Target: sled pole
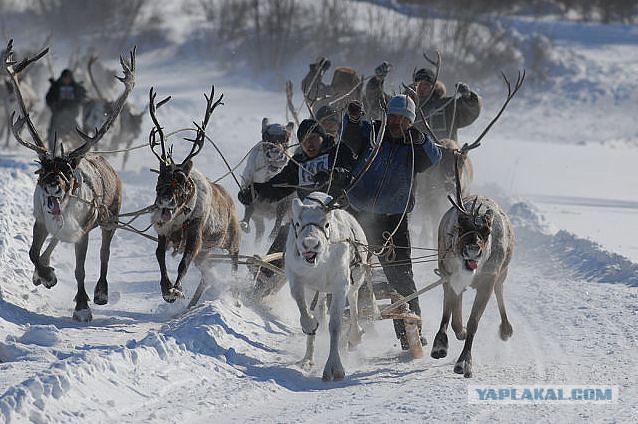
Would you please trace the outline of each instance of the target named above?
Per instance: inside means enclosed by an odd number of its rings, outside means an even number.
[[[420,295],[442,284],[444,279],[440,278],[440,279],[433,283],[427,286],[408,296],[404,297],[399,301],[391,304],[382,309],[380,312],[382,315],[392,311],[407,303],[413,299],[417,298]]]

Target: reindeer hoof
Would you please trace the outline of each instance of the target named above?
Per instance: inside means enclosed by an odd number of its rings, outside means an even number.
[[[93,302],[98,305],[104,305],[108,303],[108,284],[103,280],[98,282],[94,291],[94,297]]]
[[[326,382],[331,381],[336,381],[343,380],[345,376],[345,371],[342,365],[339,363],[332,366],[327,364],[323,371],[322,380]]]
[[[313,360],[311,359],[304,358],[296,363],[302,369],[307,371],[311,370],[314,366],[315,364]]]
[[[178,288],[172,287],[167,293],[163,293],[163,299],[168,303],[173,303],[179,298],[183,298],[185,297],[182,291]]]
[[[431,353],[431,358],[438,359],[443,358],[447,356],[448,344],[448,339],[447,334],[443,333],[438,333],[435,337],[432,348]]]
[[[455,364],[454,371],[455,373],[464,375],[465,378],[471,378],[472,376],[472,362],[470,358],[463,360],[456,361],[458,362]]]
[[[241,221],[240,224],[241,228],[244,233],[250,233],[250,228],[249,223],[245,221]]]
[[[75,310],[74,311],[73,316],[73,320],[81,322],[88,322],[92,321],[92,313],[91,311],[88,307],[87,309]]]
[[[57,284],[57,278],[52,267],[44,267],[42,274],[41,274],[35,269],[32,280],[34,285],[37,286],[42,284],[45,287],[49,289],[53,287]]]
[[[96,305],[104,305],[108,303],[108,293],[106,292],[101,292],[103,291],[98,292],[97,289],[94,293],[94,298],[93,300]]]
[[[510,323],[508,322],[502,322],[500,326],[500,337],[503,341],[507,341],[512,335],[513,333],[513,329]]]

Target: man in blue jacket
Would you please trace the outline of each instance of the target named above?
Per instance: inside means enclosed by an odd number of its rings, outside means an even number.
[[[341,141],[359,158],[352,171],[356,184],[349,190],[348,198],[353,212],[365,231],[368,243],[376,248],[383,246],[389,235],[393,233],[390,244],[393,248],[388,255],[378,257],[390,286],[404,297],[416,291],[412,268],[410,237],[408,227],[408,215],[414,205],[414,186],[415,174],[424,171],[441,160],[441,151],[430,138],[413,127],[416,107],[412,99],[405,95],[391,97],[387,104],[387,122],[380,148],[376,151],[372,134],[379,134],[382,122],[362,120],[363,112],[361,103],[355,102],[349,104]],[[408,347],[403,320],[394,320],[394,328],[403,349],[407,351]],[[418,298],[409,302],[409,309],[420,317],[421,313]]]

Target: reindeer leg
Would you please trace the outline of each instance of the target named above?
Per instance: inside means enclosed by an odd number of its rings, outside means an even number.
[[[322,381],[341,380],[345,377],[345,371],[340,359],[339,350],[339,340],[341,329],[346,297],[346,289],[349,284],[349,279],[346,277],[340,291],[332,293],[332,298],[330,306],[329,335],[330,333],[330,352],[323,371]]]
[[[94,291],[94,303],[98,305],[104,305],[108,303],[108,289],[107,274],[110,255],[110,247],[115,231],[114,229],[106,229],[102,228],[102,237],[100,255],[100,261],[101,265],[100,276]]]
[[[200,250],[202,242],[200,220],[192,220],[189,224],[185,237],[185,245],[184,254],[178,268],[178,275],[175,283],[171,289],[169,295],[173,300],[173,301],[179,297],[184,297],[181,285],[184,278],[192,261]]]
[[[431,352],[431,357],[437,359],[443,358],[447,356],[448,346],[447,328],[449,323],[453,308],[456,302],[457,295],[449,286],[449,282],[445,281],[443,285],[444,294],[443,313],[439,330],[436,334]]]
[[[170,296],[171,283],[167,271],[165,259],[167,244],[167,240],[166,236],[158,236],[158,244],[156,250],[156,256],[160,269],[161,276],[160,285],[163,298],[166,302],[171,303],[175,302],[175,298]]]
[[[494,289],[496,276],[492,275],[478,277],[475,285],[477,292],[467,324],[467,334],[463,349],[454,367],[454,372],[458,374],[462,374],[467,378],[472,377],[472,360],[471,351],[474,337],[476,333],[480,319],[485,309]]]
[[[250,231],[250,220],[253,214],[255,209],[254,205],[246,205],[244,211],[244,216],[241,221],[240,224],[241,228],[244,233],[249,233]]]
[[[269,240],[273,241],[276,237],[280,227],[282,226],[283,220],[286,214],[289,202],[283,200],[278,203],[276,207],[276,213],[275,222],[273,228],[270,233],[268,237]]]
[[[297,304],[300,314],[300,322],[303,332],[307,335],[306,344],[306,351],[304,357],[299,363],[302,368],[311,368],[314,364],[314,347],[316,331],[319,325],[319,323],[309,311],[305,296],[305,291],[303,285],[298,282],[293,274],[288,276],[291,295]]]
[[[202,295],[206,290],[208,288],[208,284],[205,280],[204,274],[202,272],[202,277],[198,286],[192,298],[188,304],[187,307],[189,309],[195,306],[198,302]]]
[[[458,340],[464,340],[466,336],[466,330],[463,325],[462,305],[463,293],[457,295],[454,293],[455,297],[455,301],[452,307],[452,318],[451,325],[457,339]]]
[[[365,271],[358,268],[353,271],[352,279],[353,283],[348,288],[347,296],[350,309],[350,324],[348,337],[349,343],[348,343],[350,350],[359,344],[360,344],[364,331],[360,325],[359,320],[358,295],[360,287],[364,285]]]
[[[501,318],[501,323],[499,329],[501,339],[504,341],[508,340],[513,334],[513,330],[511,325],[508,319],[505,307],[503,296],[503,285],[508,273],[507,268],[499,274],[499,275],[494,288],[495,293],[500,314]]]
[[[255,237],[256,241],[260,241],[262,239],[265,232],[265,227],[264,220],[262,216],[253,216],[252,218],[254,222],[255,226]]]
[[[51,288],[57,284],[57,278],[52,267],[49,267],[50,255],[57,242],[54,238],[45,251],[41,258],[40,253],[43,245],[46,240],[48,233],[44,224],[36,221],[33,228],[33,239],[29,254],[30,259],[34,265],[35,268],[32,280],[34,285],[43,285],[47,288]]]
[[[84,284],[85,276],[85,263],[88,246],[89,235],[87,232],[75,245],[76,266],[75,273],[78,289],[75,299],[76,305],[73,315],[73,319],[82,322],[87,322],[92,320],[92,314],[88,304],[89,298],[85,290]]]

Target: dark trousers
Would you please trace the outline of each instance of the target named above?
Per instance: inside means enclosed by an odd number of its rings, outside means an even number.
[[[407,296],[417,291],[413,276],[411,257],[411,245],[408,227],[408,215],[401,221],[401,214],[393,215],[380,215],[362,211],[353,213],[365,232],[368,244],[377,251],[384,242],[384,233],[390,234],[398,225],[398,229],[393,238],[393,245],[398,247],[388,256],[380,256],[379,259],[390,286],[403,296]],[[405,328],[403,320],[394,320],[394,326],[397,338],[405,337]],[[411,311],[420,316],[421,312],[418,297],[408,302]]]
[[[273,278],[274,272],[266,268],[261,268],[259,277],[256,283],[255,290],[256,295],[261,298],[275,293],[281,289],[285,281],[277,283]],[[286,224],[279,227],[277,234],[267,253],[268,254],[280,252],[284,252],[290,227],[290,225]],[[283,269],[284,261],[280,260],[272,261],[271,264]]]

